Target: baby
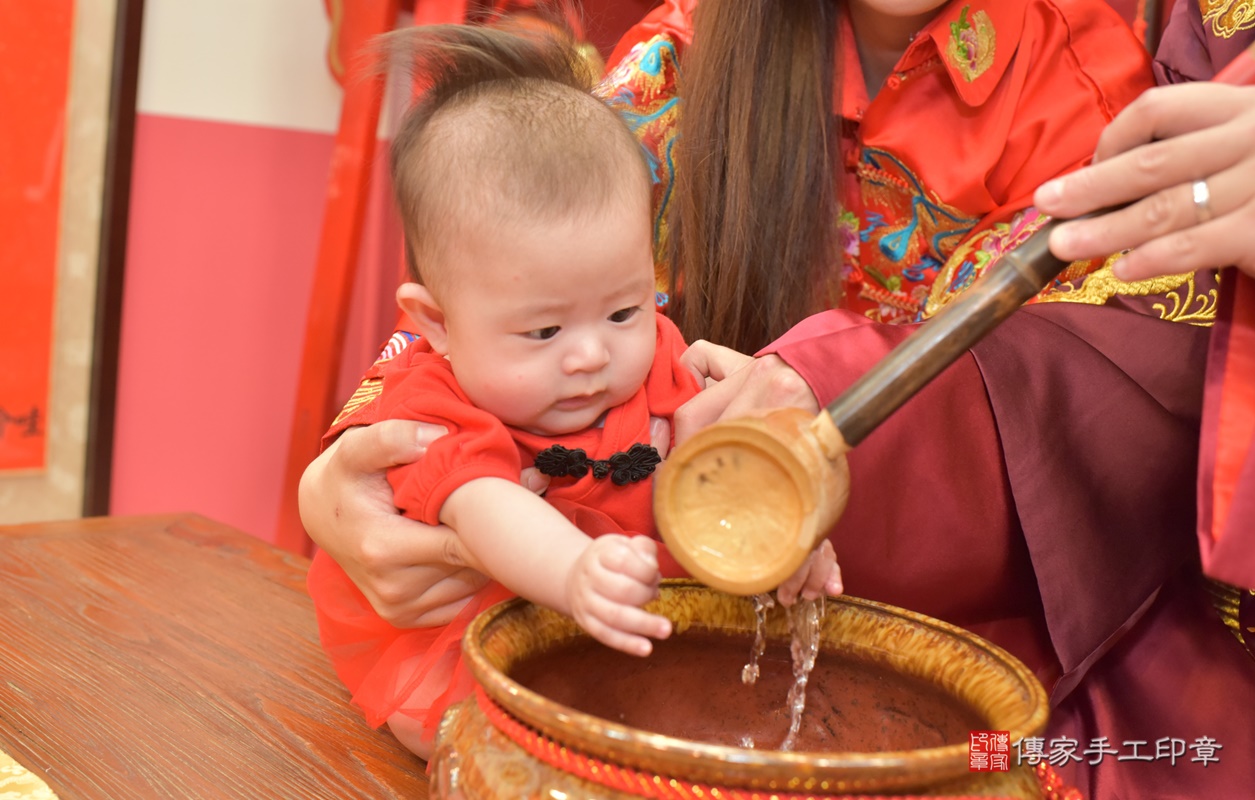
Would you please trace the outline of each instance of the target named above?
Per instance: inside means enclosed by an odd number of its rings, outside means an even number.
[[[389,475],[398,507],[411,518],[452,527],[478,562],[477,568],[495,580],[445,628],[399,630],[380,620],[338,567],[320,553],[309,575],[324,646],[371,724],[387,723],[403,744],[426,758],[440,713],[469,689],[469,678],[459,665],[461,632],[477,612],[512,593],[566,614],[605,645],[642,657],[671,632],[669,620],[640,608],[656,596],[661,576],[681,574],[654,539],[650,477],[661,456],[651,444],[651,422],[665,421],[700,388],[680,359],[686,346],[673,323],[656,313],[649,176],[641,149],[622,120],[587,91],[576,50],[558,41],[458,25],[408,31],[427,91],[404,120],[392,146],[392,177],[405,229],[410,277],[396,297],[421,337],[377,368],[383,387],[377,399],[379,418],[403,417],[442,425],[448,430],[416,464],[394,468]],[[552,477],[544,498],[519,485],[520,470],[533,466]],[[822,584],[837,568],[828,547],[804,569]]]

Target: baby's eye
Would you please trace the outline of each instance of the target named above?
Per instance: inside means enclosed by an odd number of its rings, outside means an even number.
[[[609,320],[613,322],[620,323],[625,322],[635,315],[640,309],[638,306],[621,309],[610,315]]]
[[[529,338],[540,340],[545,340],[553,338],[559,331],[561,327],[555,326],[551,326],[527,332],[525,335]]]

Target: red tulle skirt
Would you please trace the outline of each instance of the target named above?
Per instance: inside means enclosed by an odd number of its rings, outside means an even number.
[[[514,595],[495,581],[479,591],[448,625],[430,628],[398,628],[381,619],[358,588],[329,556],[321,551],[315,555],[307,578],[308,591],[314,600],[321,642],[337,673],[370,725],[377,728],[398,712],[420,722],[427,740],[433,739],[441,716],[449,706],[470,695],[474,683],[462,660],[461,642],[464,632],[478,613]]]

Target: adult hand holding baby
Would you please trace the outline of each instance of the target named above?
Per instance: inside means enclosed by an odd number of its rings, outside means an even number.
[[[309,465],[302,477],[299,492],[302,523],[313,541],[340,564],[382,619],[399,628],[445,625],[488,580],[458,536],[448,526],[430,526],[397,514],[386,473],[390,467],[419,460],[433,441],[447,432],[442,426],[395,418],[347,430]],[[651,441],[661,456],[666,457],[672,433],[667,419],[652,418],[650,427]],[[549,478],[530,466],[520,476],[521,484],[538,495],[548,486]]]
[[[445,432],[443,427],[405,420],[387,420],[347,430],[304,471],[299,490],[301,521],[314,542],[340,564],[381,617],[396,627],[422,627],[447,624],[487,580],[455,533],[446,526],[430,526],[397,514],[386,473],[391,466],[413,462],[425,453],[428,445]]]

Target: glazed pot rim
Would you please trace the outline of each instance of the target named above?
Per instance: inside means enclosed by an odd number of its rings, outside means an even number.
[[[516,719],[569,748],[622,765],[667,772],[668,776],[701,781],[716,778],[724,784],[769,789],[798,788],[813,789],[819,781],[840,792],[856,791],[864,787],[907,788],[951,778],[960,779],[969,773],[968,743],[958,743],[937,747],[881,752],[843,752],[760,750],[685,739],[651,732],[601,718],[555,702],[519,684],[492,663],[480,642],[486,630],[498,620],[531,603],[518,597],[484,611],[472,622],[463,639],[464,660],[487,695]],[[981,652],[1022,688],[1027,696],[1021,718],[1007,728],[1011,741],[1042,734],[1049,714],[1045,690],[1029,669],[1005,650],[961,628],[921,614],[879,602],[844,595],[827,601],[868,612],[896,617],[956,639]],[[722,593],[690,579],[663,580],[663,589]]]

